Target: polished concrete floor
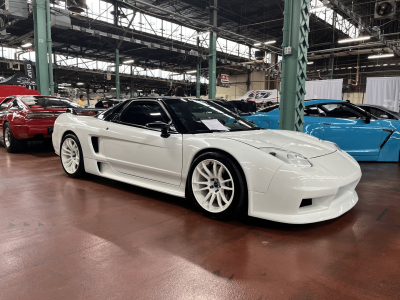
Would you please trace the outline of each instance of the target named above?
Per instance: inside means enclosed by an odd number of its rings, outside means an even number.
[[[400,299],[400,163],[362,163],[363,177],[357,189],[360,199],[355,208],[338,219],[311,225],[289,225],[249,218],[243,221],[221,222],[208,219],[192,209],[185,200],[90,175],[78,180],[68,178],[63,171],[58,157],[49,149],[43,149],[40,144],[30,146],[25,153],[9,154],[0,146],[0,299],[227,299]]]

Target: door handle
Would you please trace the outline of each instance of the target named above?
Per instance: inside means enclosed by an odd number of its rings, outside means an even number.
[[[323,125],[328,125],[329,126],[333,124],[329,123],[323,123]]]

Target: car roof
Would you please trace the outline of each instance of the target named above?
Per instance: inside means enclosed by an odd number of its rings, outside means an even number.
[[[347,103],[346,101],[342,100],[326,99],[317,99],[315,100],[309,100],[305,102],[306,107],[307,106],[326,103],[328,102],[331,103]]]

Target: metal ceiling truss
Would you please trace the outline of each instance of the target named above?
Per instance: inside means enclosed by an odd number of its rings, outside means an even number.
[[[396,55],[400,56],[400,52],[395,45],[391,44],[386,38],[381,35],[380,36],[380,32],[375,30],[368,25],[362,20],[361,16],[357,15],[354,11],[343,4],[341,0],[330,0],[330,4],[332,5],[348,17],[355,23],[359,25],[359,27],[362,27],[367,33],[381,41],[381,43],[385,45],[393,51]]]
[[[118,35],[91,29],[78,26],[72,26],[73,30],[79,31],[96,36],[110,38],[116,40],[132,43],[145,46],[149,48],[156,49],[160,49],[181,54],[183,54],[196,57],[200,57],[204,60],[208,59],[207,55],[203,55],[198,52],[194,50],[190,50],[190,51],[173,47],[166,46],[155,43],[148,42],[141,40],[133,38],[126,37]],[[267,68],[256,67],[244,63],[240,63],[225,59],[217,58],[217,60],[221,63],[229,65],[234,66],[244,67],[252,70],[267,71]]]

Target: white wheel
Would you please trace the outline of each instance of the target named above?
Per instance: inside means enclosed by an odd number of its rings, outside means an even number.
[[[67,137],[63,142],[61,150],[61,160],[64,168],[67,173],[72,175],[76,173],[77,172],[80,165],[80,153],[78,145],[75,141],[75,140],[69,137]]]
[[[219,213],[228,209],[234,198],[235,189],[233,177],[226,166],[217,160],[211,159],[207,159],[202,161],[194,168],[191,183],[194,196],[199,205],[205,210],[212,213]]]

